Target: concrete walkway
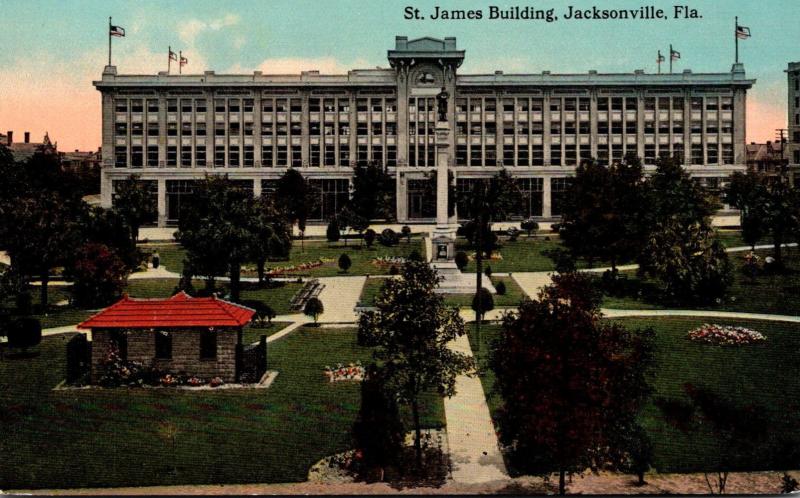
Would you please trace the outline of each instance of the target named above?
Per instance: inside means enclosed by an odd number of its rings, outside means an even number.
[[[319,318],[319,322],[332,323],[348,323],[357,321],[358,316],[354,309],[359,300],[366,278],[365,276],[343,276],[339,277],[331,277],[319,278],[319,282],[325,286],[320,293],[319,298],[322,302],[324,307],[324,312]]]
[[[479,378],[461,375],[456,378],[456,393],[453,397],[444,399],[448,442],[452,464],[452,478],[454,482],[467,484],[486,483],[509,479],[500,449],[484,392]],[[472,352],[467,335],[463,335],[449,344],[451,350],[471,356]]]

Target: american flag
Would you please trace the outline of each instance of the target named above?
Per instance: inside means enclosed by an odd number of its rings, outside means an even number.
[[[749,27],[741,26],[737,25],[736,28],[736,35],[737,39],[746,39],[750,37],[751,35]]]
[[[119,26],[110,25],[110,30],[109,32],[110,36],[123,37],[125,36],[125,29]]]
[[[173,61],[178,61],[177,54],[170,50],[169,51],[169,59]]]
[[[181,56],[180,59],[180,65],[183,66],[187,64],[188,63],[188,59],[185,57]]]
[[[671,50],[670,52],[672,62],[680,59],[681,57],[681,53],[675,50]]]

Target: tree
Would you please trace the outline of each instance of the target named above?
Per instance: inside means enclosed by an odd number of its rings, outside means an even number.
[[[139,175],[131,175],[127,180],[114,184],[118,185],[113,195],[113,210],[121,216],[129,230],[130,240],[135,244],[137,240],[140,227],[144,224],[153,221],[157,216],[157,208],[154,195],[149,182],[141,181]]]
[[[352,431],[355,449],[361,452],[361,461],[367,468],[378,467],[383,481],[384,468],[396,462],[403,449],[405,438],[405,430],[396,398],[392,396],[392,392],[387,388],[385,374],[376,364],[372,363],[366,367],[364,379],[361,384],[361,406]]]
[[[400,279],[386,279],[375,301],[377,311],[363,312],[359,320],[359,334],[365,337],[371,337],[371,341],[378,346],[373,356],[382,363],[387,376],[387,387],[400,403],[411,406],[415,433],[415,451],[417,464],[421,465],[422,454],[419,397],[423,392],[434,390],[442,396],[452,396],[455,392],[455,376],[472,371],[474,367],[472,358],[449,349],[447,343],[465,334],[464,323],[456,309],[446,307],[442,296],[434,292],[439,280],[434,270],[424,262],[407,261],[403,266]]]
[[[637,477],[637,485],[642,486],[646,484],[644,475],[649,469],[654,459],[652,443],[646,431],[638,422],[631,420],[631,426],[626,430],[621,430],[618,435],[620,439],[616,444],[622,457],[621,468],[624,472],[635,474]]]
[[[764,207],[764,224],[773,238],[773,250],[775,257],[775,263],[778,268],[783,269],[782,247],[788,237],[800,228],[800,192],[789,185],[788,179],[781,177],[767,186],[768,193]]]
[[[274,200],[269,197],[261,196],[252,205],[253,211],[250,216],[249,259],[256,263],[259,284],[264,283],[266,262],[271,259],[278,259],[288,257],[291,246],[291,229],[286,212],[276,206]]]
[[[78,305],[87,308],[95,308],[107,306],[119,298],[126,283],[129,271],[123,261],[111,250],[103,244],[89,242],[80,247],[75,258],[70,261],[65,269],[65,276],[73,281],[72,292],[73,298]]]
[[[249,258],[253,238],[252,231],[254,199],[250,193],[231,184],[227,177],[209,176],[197,183],[192,194],[188,199],[186,208],[181,210],[176,238],[186,249],[193,268],[206,274],[214,275],[222,267],[227,267],[230,278],[230,296],[233,301],[239,301],[241,265]]]
[[[651,331],[631,332],[619,324],[602,321],[598,306],[600,298],[588,277],[575,273],[554,276],[554,283],[541,291],[537,299],[523,301],[516,313],[504,316],[502,330],[489,360],[496,375],[495,388],[504,400],[497,417],[501,443],[513,448],[510,455],[514,466],[525,472],[559,472],[559,494],[566,493],[565,473],[600,466],[618,466],[620,448],[611,446],[628,427],[650,393],[646,375],[652,363]]]
[[[754,249],[755,244],[765,235],[767,231],[764,221],[768,194],[763,175],[753,170],[746,173],[736,172],[730,176],[728,185],[724,193],[725,202],[734,207],[740,211],[740,223],[743,240]]]
[[[454,260],[459,270],[463,271],[469,263],[469,259],[467,254],[463,251],[458,251],[455,255]]]
[[[129,272],[138,270],[145,256],[137,247],[135,239],[131,237],[130,229],[124,218],[115,210],[95,206],[81,209],[78,222],[84,241],[105,245],[119,257]],[[80,258],[81,254],[77,253],[69,259]]]
[[[278,205],[285,206],[291,222],[297,223],[301,236],[301,250],[306,228],[306,224],[309,217],[316,209],[319,205],[320,199],[319,191],[309,181],[304,178],[297,169],[289,168],[279,180],[275,193],[275,201]]]
[[[476,314],[476,319],[479,323],[483,320],[485,313],[492,311],[494,308],[493,296],[486,288],[482,288],[473,296],[472,305],[472,309]]]
[[[410,245],[412,232],[410,227],[407,225],[403,225],[401,229],[401,232],[404,237],[406,237],[407,243]]]
[[[339,241],[341,234],[339,225],[338,221],[336,217],[331,217],[331,218],[326,229],[326,238],[329,243],[334,243]]]
[[[21,317],[11,322],[7,332],[7,338],[9,347],[22,349],[24,353],[30,348],[40,344],[42,336],[42,328],[39,320],[31,317]]]
[[[520,225],[522,229],[527,232],[527,237],[530,238],[532,234],[539,230],[539,224],[533,218],[529,218],[522,221]]]
[[[353,172],[351,198],[348,204],[353,212],[366,220],[381,219],[391,220],[394,218],[395,208],[396,185],[394,180],[383,167],[371,161],[369,164],[356,166]]]
[[[364,234],[363,239],[366,244],[368,248],[371,248],[373,244],[377,237],[376,231],[370,228],[364,232]]]
[[[342,228],[346,228],[345,237],[345,246],[347,246],[347,235],[350,229],[360,234],[369,227],[369,220],[355,212],[351,209],[345,206],[336,217]]]
[[[507,291],[505,283],[503,281],[499,281],[495,286],[497,295],[501,296],[505,295]]]
[[[316,324],[319,316],[324,312],[324,307],[322,301],[315,297],[311,297],[306,303],[304,307],[303,312],[306,316],[313,317],[314,323]]]
[[[338,261],[338,265],[340,269],[344,272],[348,271],[352,264],[350,257],[345,253],[342,253],[339,258]]]
[[[560,234],[565,246],[572,252],[574,257],[583,257],[587,259],[591,268],[594,260],[598,259],[611,262],[612,269],[616,269],[617,260],[629,260],[639,254],[644,238],[645,227],[642,207],[645,194],[641,162],[635,156],[629,155],[622,161],[608,166],[592,160],[583,161],[577,169],[564,204]]]
[[[680,163],[672,159],[659,159],[656,171],[647,183],[644,204],[647,208],[644,218],[648,230],[638,259],[640,275],[649,275],[661,280],[663,294],[674,300],[687,301],[712,301],[723,296],[731,280],[730,273],[731,269],[725,249],[715,237],[710,218],[718,206],[716,199],[703,187],[693,182]]]

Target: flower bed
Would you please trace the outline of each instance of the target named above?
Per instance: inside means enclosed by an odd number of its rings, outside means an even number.
[[[693,341],[707,344],[718,345],[746,345],[765,341],[766,337],[762,334],[754,330],[735,326],[722,326],[714,324],[705,324],[688,332],[688,338]]]
[[[199,387],[205,386],[212,387],[221,387],[225,383],[219,376],[208,379],[201,378],[197,376],[183,373],[173,374],[164,372],[138,361],[129,361],[122,359],[118,352],[115,348],[111,348],[104,358],[101,363],[104,368],[104,372],[98,383],[104,387],[151,387],[155,386],[170,387],[178,387],[182,386]]]
[[[376,266],[383,267],[389,267],[398,265],[402,265],[406,262],[406,258],[394,256],[380,256],[372,259],[372,264]]]
[[[333,368],[326,366],[323,373],[329,382],[346,381],[361,381],[364,377],[364,367],[362,366],[360,361],[345,366],[339,363]]]
[[[273,277],[289,273],[304,271],[314,269],[324,265],[334,263],[334,259],[330,258],[320,258],[319,260],[299,264],[273,268],[266,272],[266,275]]]
[[[500,261],[504,259],[501,253],[496,251],[493,251],[490,256],[489,260],[492,261]],[[470,261],[475,261],[477,257],[477,254],[473,252],[468,257]]]

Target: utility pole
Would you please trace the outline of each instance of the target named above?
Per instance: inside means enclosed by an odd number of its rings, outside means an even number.
[[[781,175],[784,176],[788,171],[788,161],[785,160],[785,149],[787,138],[788,133],[788,129],[784,128],[775,129],[776,135],[776,142],[780,144],[780,161]]]

